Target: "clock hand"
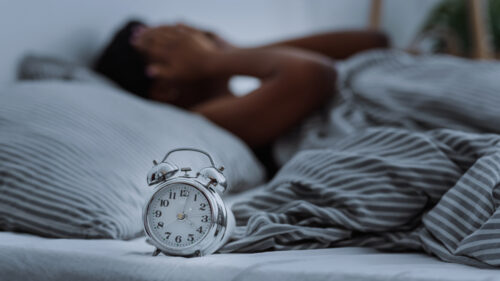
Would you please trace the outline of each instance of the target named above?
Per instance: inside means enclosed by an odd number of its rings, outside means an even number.
[[[185,212],[187,205],[188,201],[188,197],[186,197],[182,212],[182,213],[186,213]]]
[[[187,221],[189,225],[193,227],[193,229],[196,229],[196,227],[194,223],[194,221],[193,223],[190,219],[186,218],[186,223]]]

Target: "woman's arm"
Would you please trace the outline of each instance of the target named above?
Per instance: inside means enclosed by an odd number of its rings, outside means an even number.
[[[316,108],[330,95],[334,92],[336,77],[336,73],[329,59],[323,56],[291,48],[274,48],[270,49],[234,49],[230,51],[216,53],[207,60],[207,71],[213,75],[247,75],[256,77],[261,79],[261,87],[242,97],[228,96],[211,100],[196,106],[191,110],[199,113],[238,136],[251,146],[256,147],[267,144],[281,135]]]
[[[278,42],[262,46],[259,48],[268,48],[281,47],[285,46],[298,48],[319,53],[334,59],[344,59],[356,53],[370,49],[379,48],[385,48],[389,47],[389,39],[384,33],[375,31],[363,30],[353,31],[347,31],[331,32],[325,33]]]
[[[199,113],[237,135],[251,146],[256,147],[267,144],[289,129],[322,103],[330,95],[334,92],[336,75],[329,58],[320,54],[289,47],[257,48],[250,49],[236,48],[220,49],[201,32],[178,26],[173,27],[162,27],[150,29],[136,39],[134,44],[151,58],[151,63],[148,69],[150,75],[158,79],[168,79],[180,81],[191,81],[201,78],[227,77],[233,75],[247,75],[261,78],[261,87],[245,96],[241,97],[227,95],[203,102],[191,108],[192,111]]]
[[[260,145],[270,141],[277,137],[319,105],[327,95],[334,92],[336,75],[331,62],[323,56],[333,59],[344,59],[359,52],[376,48],[386,48],[390,45],[386,35],[380,32],[363,30],[349,31],[331,32],[283,41],[250,49],[242,49],[226,53],[219,57],[215,57],[215,66],[209,71],[215,74],[236,75],[247,75],[261,78],[262,87],[243,97],[227,97],[206,102],[193,108],[193,110],[203,114],[216,123],[230,130],[251,145]]]

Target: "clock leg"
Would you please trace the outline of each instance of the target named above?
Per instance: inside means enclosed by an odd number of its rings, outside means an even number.
[[[157,248],[156,249],[153,253],[152,256],[156,256],[160,254],[161,252],[161,250]]]

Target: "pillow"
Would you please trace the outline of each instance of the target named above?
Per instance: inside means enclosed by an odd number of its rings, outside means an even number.
[[[62,80],[98,84],[115,87],[119,87],[116,84],[104,76],[97,73],[88,67],[60,58],[50,56],[33,54],[28,54],[23,57],[18,67],[18,80]]]
[[[264,177],[263,169],[248,148],[237,138],[202,117],[171,106],[147,101],[117,89],[90,84],[72,83],[56,81],[18,83],[0,93],[0,230],[27,232],[50,237],[83,238],[106,238],[129,239],[142,234],[141,214],[143,205],[153,190],[146,183],[146,174],[152,166],[152,159],[161,160],[167,151],[179,147],[193,147],[206,150],[213,156],[216,164],[224,165],[230,190],[240,190],[260,184]],[[210,164],[202,156],[177,153],[172,160],[182,166],[191,166],[197,169]]]

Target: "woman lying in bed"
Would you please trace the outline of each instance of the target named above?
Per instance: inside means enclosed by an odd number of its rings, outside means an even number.
[[[387,47],[389,41],[383,34],[370,31],[354,31],[327,33],[250,48],[242,48],[229,43],[213,33],[201,30],[182,24],[147,27],[139,22],[129,22],[115,37],[97,63],[97,70],[110,78],[126,89],[146,98],[179,106],[203,115],[215,123],[235,134],[256,150],[264,150],[270,143],[297,123],[325,101],[335,90],[336,72],[332,62],[336,59],[343,59],[363,50]],[[235,96],[228,90],[228,79],[234,75],[252,76],[261,80],[261,87],[244,96]]]

